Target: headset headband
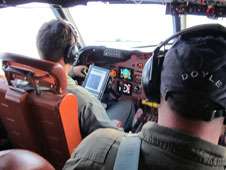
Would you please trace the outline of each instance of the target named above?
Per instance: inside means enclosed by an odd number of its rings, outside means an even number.
[[[218,24],[202,24],[204,25],[200,25],[192,27],[186,29],[176,33],[165,40],[158,45],[154,51],[155,53],[155,51],[159,51],[161,47],[165,45],[170,41],[175,38],[180,37],[178,36],[183,35],[187,34],[185,35],[192,33],[197,32],[199,31],[204,29],[202,28],[205,28],[218,31],[222,30],[222,26]]]

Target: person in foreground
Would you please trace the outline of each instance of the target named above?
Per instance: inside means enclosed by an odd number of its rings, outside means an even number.
[[[77,34],[70,24],[65,21],[58,19],[54,19],[42,25],[37,35],[36,43],[39,55],[41,59],[47,60],[58,63],[63,67],[67,75],[72,68],[72,64],[75,60],[75,57],[71,49],[76,45],[77,39]],[[74,93],[78,100],[79,122],[82,138],[84,138],[89,134],[95,130],[99,128],[113,128],[117,129],[116,125],[111,121],[107,115],[106,111],[102,105],[99,100],[94,97],[84,88],[80,86],[69,76],[67,76],[67,93]],[[133,104],[123,101],[121,106],[119,103],[114,106],[118,111],[118,107],[122,106],[126,103],[127,108],[119,110],[122,112],[125,111],[125,114],[129,113],[133,114],[135,112]],[[77,66],[73,68],[73,70],[76,76],[82,77],[86,76],[81,72],[85,66]]]
[[[178,35],[176,40],[165,56],[163,64],[159,66],[158,70],[145,70],[145,72],[151,72],[150,74],[143,74],[142,76],[152,75],[151,71],[159,71],[159,79],[149,80],[152,82],[160,80],[158,89],[160,92],[160,103],[158,107],[159,114],[158,123],[150,122],[146,123],[138,135],[141,139],[141,145],[139,163],[139,170],[219,170],[223,170],[226,165],[226,148],[217,144],[222,130],[224,120],[226,103],[226,28],[216,24],[210,27],[202,25],[199,29],[193,29],[190,33]],[[113,169],[120,142],[125,133],[112,129],[99,129],[90,135],[76,148],[71,157],[66,163],[63,169],[66,170],[72,169],[77,170],[88,169],[109,170]],[[146,65],[152,63],[148,61],[143,69],[149,69]],[[149,98],[153,97],[148,94],[145,95]],[[148,88],[153,88],[151,83]],[[150,78],[148,77],[142,77],[142,79]]]

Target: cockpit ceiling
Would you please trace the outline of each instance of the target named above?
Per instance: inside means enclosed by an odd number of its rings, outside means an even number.
[[[77,5],[84,5],[88,3],[89,2],[99,1],[113,3],[134,3],[134,1],[132,0],[0,0],[0,8],[2,7],[18,5],[25,4],[25,3],[38,2],[52,4],[59,5],[63,7],[69,7]]]
[[[184,4],[184,3],[188,4],[191,3],[193,4],[208,5],[226,6],[226,1],[224,0],[0,0],[0,8],[2,7],[18,5],[28,3],[35,2],[39,2],[53,4],[59,5],[63,7],[67,7],[84,4],[84,5],[88,3],[86,2],[99,1],[113,3],[154,3],[158,4],[175,3],[179,3]]]
[[[89,2],[93,2],[97,1],[106,2],[113,4],[140,3],[144,4],[159,4],[166,5],[166,14],[175,15],[185,14],[185,15],[189,14],[194,15],[203,15],[212,18],[226,17],[226,0],[0,0],[0,8],[3,8],[9,6],[13,6],[27,3],[36,2],[46,3],[50,4],[54,6],[67,7],[69,7],[77,5],[85,5]]]
[[[89,1],[87,0],[0,0],[0,7],[9,6],[9,5],[11,6],[25,4],[25,3],[38,2],[44,3],[53,4],[59,5],[63,7],[68,7],[81,4],[85,4]]]

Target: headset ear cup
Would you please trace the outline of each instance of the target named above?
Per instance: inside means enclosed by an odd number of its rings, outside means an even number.
[[[153,56],[147,61],[144,67],[142,74],[142,79],[143,89],[146,96],[149,101],[154,102],[160,103],[160,71],[158,58],[156,56],[156,51],[155,51]]]
[[[73,64],[76,60],[77,59],[76,54],[75,44],[73,44],[67,47],[65,52],[64,59],[65,63],[68,64],[73,65]]]
[[[143,90],[145,94],[145,95],[149,100],[150,98],[150,82],[152,78],[151,75],[152,77],[152,67],[153,57],[151,57],[146,63],[143,69],[142,74],[142,80]]]

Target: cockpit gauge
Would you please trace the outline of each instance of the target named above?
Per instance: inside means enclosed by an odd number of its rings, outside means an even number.
[[[133,90],[135,93],[140,94],[141,92],[141,87],[142,89],[141,85],[140,85],[136,84],[138,85],[134,85]]]
[[[110,77],[115,78],[117,75],[117,71],[112,69],[110,73]]]
[[[127,80],[132,80],[133,73],[133,69],[122,67],[120,67],[119,70],[119,78]]]
[[[121,94],[131,95],[132,93],[132,84],[127,82],[119,81],[118,86],[118,92],[123,93]]]

